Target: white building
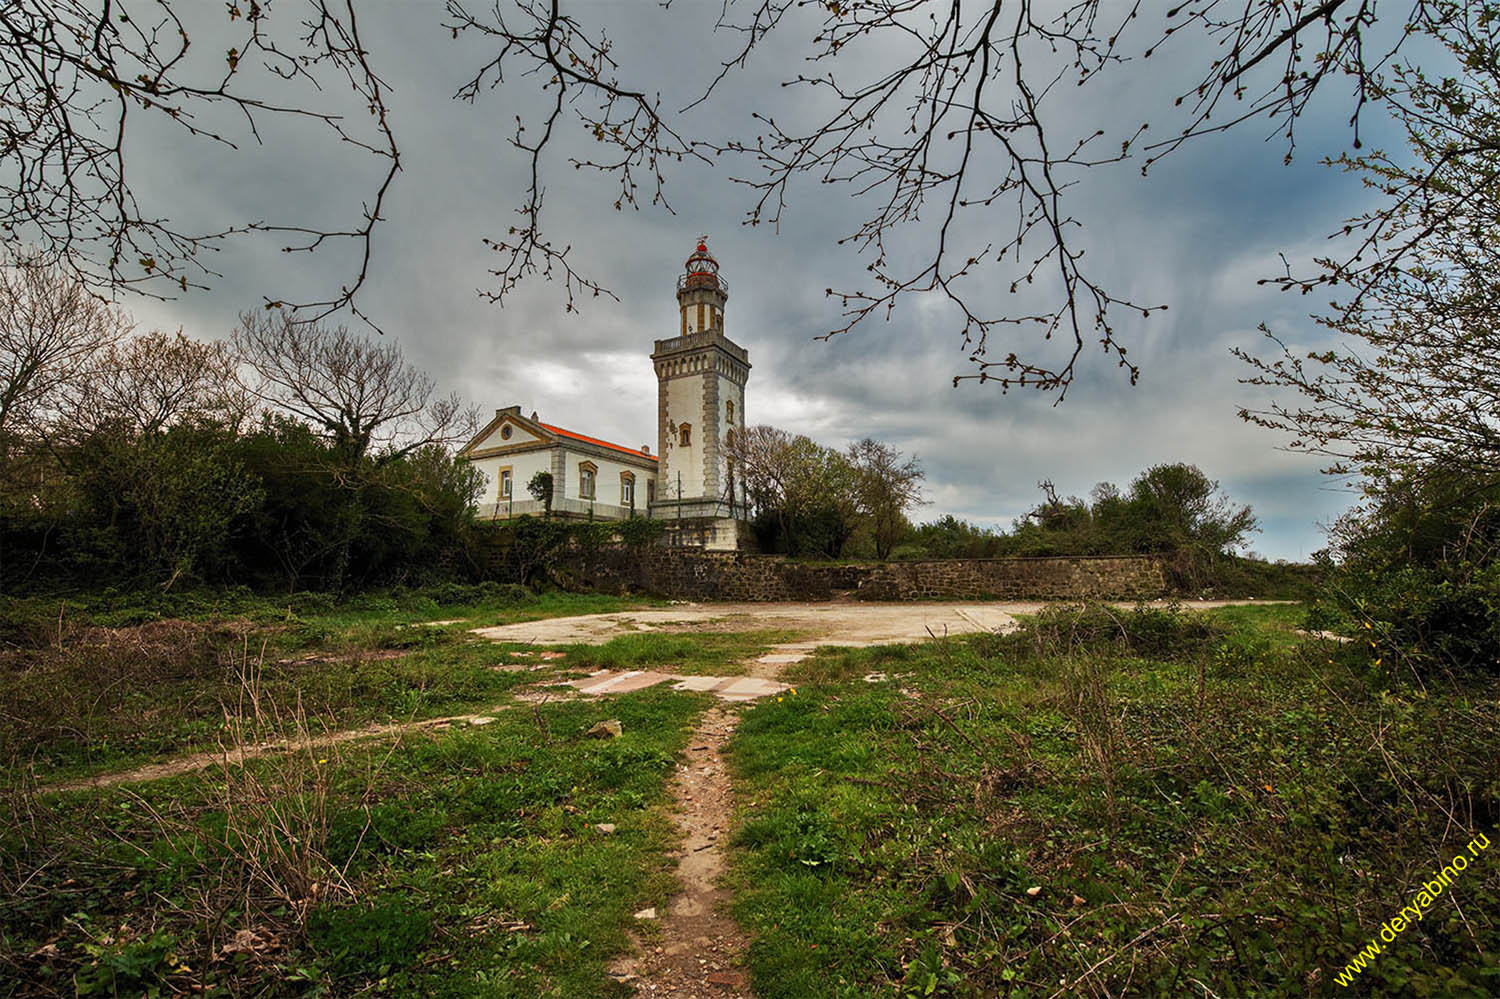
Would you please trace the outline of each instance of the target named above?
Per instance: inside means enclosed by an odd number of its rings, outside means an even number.
[[[553,515],[610,520],[643,514],[665,522],[668,543],[732,550],[747,544],[746,512],[735,486],[727,451],[738,428],[745,425],[745,387],[750,368],[747,351],[724,336],[724,308],[729,290],[704,242],[700,241],[676,283],[680,320],[678,336],[655,341],[652,359],[658,379],[658,439],[656,456],[649,447],[631,448],[540,421],[536,412],[524,418],[518,405],[497,411],[494,419],[458,454],[481,470],[485,482],[479,502],[479,516],[499,519],[543,513],[543,506],[526,489],[536,472],[547,470],[553,477]]]

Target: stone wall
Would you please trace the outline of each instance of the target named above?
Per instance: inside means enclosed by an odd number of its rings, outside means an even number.
[[[922,561],[859,565],[802,563],[775,556],[654,547],[643,551],[614,547],[588,552],[574,550],[550,568],[555,579],[566,588],[607,592],[643,592],[671,599],[741,601],[822,601],[843,593],[862,600],[898,601],[924,599],[1144,599],[1162,596],[1169,590],[1162,562],[1156,557],[1065,557]]]

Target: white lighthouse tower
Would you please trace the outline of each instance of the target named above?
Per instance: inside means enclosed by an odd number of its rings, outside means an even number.
[[[655,342],[652,358],[658,380],[658,445],[659,467],[650,515],[668,525],[667,543],[733,551],[747,542],[746,513],[726,452],[745,424],[745,388],[751,366],[747,351],[724,336],[724,309],[729,289],[705,243],[701,238],[675,285],[680,312],[679,335]]]

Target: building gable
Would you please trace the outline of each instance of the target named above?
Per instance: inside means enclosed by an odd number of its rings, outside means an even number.
[[[541,424],[521,416],[519,405],[496,411],[496,416],[463,448],[457,453],[461,456],[473,456],[481,452],[488,453],[500,448],[514,448],[538,446],[554,443],[557,437]]]

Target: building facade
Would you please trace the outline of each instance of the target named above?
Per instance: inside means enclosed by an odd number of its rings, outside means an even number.
[[[518,405],[497,411],[494,419],[459,453],[485,477],[478,515],[498,519],[543,513],[543,504],[533,499],[526,487],[539,470],[553,475],[553,515],[608,520],[646,515],[665,523],[665,543],[729,551],[748,546],[747,511],[736,484],[732,454],[736,434],[745,424],[745,389],[751,367],[747,351],[724,336],[724,310],[729,290],[703,240],[699,242],[676,283],[679,318],[677,336],[655,341],[651,357],[658,381],[656,455],[645,445],[635,449],[540,421],[536,412],[524,418]]]
[[[542,422],[535,412],[525,418],[517,405],[496,411],[495,417],[457,456],[470,462],[484,477],[476,510],[481,517],[497,519],[545,513],[546,505],[532,496],[528,487],[537,472],[548,471],[552,478],[552,513],[557,516],[585,519],[618,520],[646,513],[657,476],[657,459],[647,446],[633,449]]]

